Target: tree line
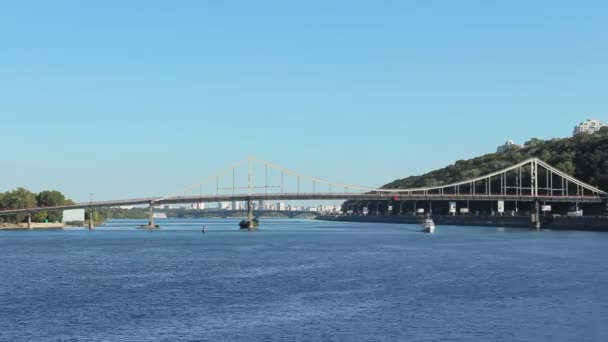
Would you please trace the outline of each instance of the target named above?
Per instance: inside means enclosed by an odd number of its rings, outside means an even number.
[[[39,193],[32,192],[24,188],[20,187],[11,191],[0,193],[0,210],[21,209],[35,207],[43,207],[74,204],[72,200],[66,198],[64,194],[55,190],[46,190]],[[61,222],[63,217],[63,211],[45,211],[41,212],[32,213],[32,222]],[[0,222],[4,222],[19,223],[27,220],[27,214],[22,213],[12,215],[0,216]]]
[[[560,138],[545,140],[534,138],[526,142],[523,147],[513,147],[503,152],[488,154],[468,160],[460,160],[449,166],[417,176],[412,176],[396,180],[383,186],[385,188],[412,188],[442,185],[465,180],[503,169],[533,157],[536,157],[580,180],[597,187],[608,192],[608,127],[603,127],[600,131],[593,134],[582,134],[569,138]]]

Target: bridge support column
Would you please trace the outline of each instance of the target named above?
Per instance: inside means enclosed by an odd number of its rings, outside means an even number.
[[[32,229],[32,220],[31,222],[32,217],[31,213],[28,213],[27,218],[27,227],[28,229]]]
[[[247,207],[248,213],[247,218],[250,223],[252,222],[253,218],[253,207],[252,202],[250,199],[247,203]]]
[[[90,207],[89,210],[89,221],[88,228],[89,230],[93,230],[95,228],[94,225],[94,216],[93,214],[94,212],[92,207]]]
[[[253,204],[251,200],[248,200],[247,205],[247,228],[248,230],[252,230],[255,228],[253,218],[254,220],[253,209]]]
[[[152,204],[150,204],[149,209],[149,227],[155,227],[154,216],[154,208]]]
[[[532,224],[533,223],[536,230],[540,230],[541,226],[540,217],[540,204],[538,200],[536,200],[534,204],[535,208],[533,216]]]

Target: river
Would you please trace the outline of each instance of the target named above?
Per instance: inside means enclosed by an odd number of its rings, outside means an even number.
[[[162,230],[146,231],[133,229],[144,221],[114,220],[94,231],[73,228],[60,231],[0,231],[0,341],[468,341],[608,341],[608,234],[590,232],[438,226],[436,235],[422,234],[416,225],[349,223],[278,219],[263,219],[260,232],[238,231],[236,219],[187,220],[158,220]]]

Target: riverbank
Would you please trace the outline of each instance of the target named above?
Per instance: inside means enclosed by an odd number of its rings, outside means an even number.
[[[519,216],[516,217],[508,216],[433,216],[434,221],[438,225],[471,226],[500,227],[523,228],[532,228],[530,218]],[[568,230],[608,231],[608,217],[541,217],[541,229]],[[399,216],[395,215],[383,216],[356,216],[318,216],[315,220],[343,222],[391,223],[400,224],[419,224],[420,218],[416,216]]]
[[[64,228],[65,224],[61,223],[31,223],[31,228],[29,228],[27,223],[20,223],[16,224],[10,223],[2,223],[0,226],[0,230],[27,230],[31,229],[42,230],[59,230]]]

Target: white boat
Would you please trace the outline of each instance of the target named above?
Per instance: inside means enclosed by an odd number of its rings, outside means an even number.
[[[435,229],[435,225],[433,220],[431,220],[433,219],[429,217],[423,220],[423,227],[422,231],[425,232],[430,233],[434,233]]]

